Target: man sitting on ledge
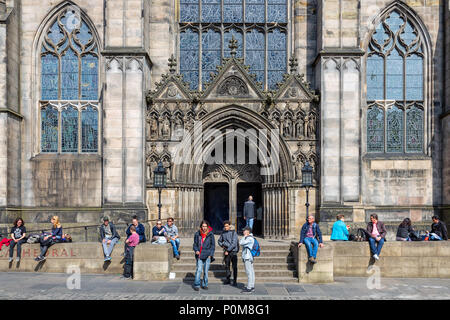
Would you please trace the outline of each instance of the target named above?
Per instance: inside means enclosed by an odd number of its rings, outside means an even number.
[[[180,241],[177,228],[174,224],[174,220],[171,216],[167,219],[167,223],[164,227],[166,233],[165,234],[168,242],[170,242],[173,248],[173,252],[176,259],[179,260],[180,258],[179,245],[180,247]]]
[[[378,216],[375,214],[370,215],[370,220],[367,227],[367,231],[369,238],[369,243],[371,252],[374,259],[379,260],[379,256],[382,248],[385,241],[385,237],[387,233],[384,223],[378,220]]]
[[[315,223],[315,217],[311,215],[307,217],[307,221],[302,227],[298,247],[301,247],[304,242],[307,250],[309,263],[316,263],[318,247],[323,248],[322,234],[320,229],[317,223]]]
[[[113,223],[109,221],[109,217],[105,216],[103,219],[103,223],[100,227],[100,235],[102,243],[104,255],[104,262],[111,261],[111,256],[113,249],[115,245],[120,239],[120,237]]]
[[[441,221],[440,221],[439,217],[435,215],[435,216],[432,217],[433,224],[432,222],[431,229],[430,237],[429,239],[433,241],[448,240],[448,235],[446,225]]]

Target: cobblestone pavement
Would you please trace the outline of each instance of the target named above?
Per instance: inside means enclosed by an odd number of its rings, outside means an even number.
[[[381,278],[381,289],[367,289],[367,278],[336,278],[334,283],[330,284],[264,283],[256,283],[255,294],[239,294],[245,283],[240,282],[238,288],[218,283],[210,283],[207,291],[201,289],[199,293],[192,290],[191,283],[184,283],[180,281],[164,282],[151,282],[127,280],[120,279],[120,275],[81,275],[80,289],[68,289],[67,284],[68,274],[34,273],[0,273],[0,299],[52,299],[75,300],[81,299],[96,300],[162,300],[234,300],[239,299],[276,300],[355,299],[359,300],[374,299],[443,299],[450,300],[450,279],[403,279]]]

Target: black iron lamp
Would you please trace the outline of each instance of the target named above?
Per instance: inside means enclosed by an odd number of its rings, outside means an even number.
[[[153,183],[153,187],[158,189],[159,196],[158,209],[158,219],[161,219],[161,206],[162,208],[161,199],[161,192],[163,188],[166,188],[166,170],[163,165],[161,161],[160,161],[157,166],[153,172],[154,178]]]
[[[305,203],[306,209],[306,215],[308,218],[309,212],[309,190],[313,185],[312,180],[313,173],[313,169],[310,165],[308,161],[307,160],[304,166],[301,171],[302,171],[302,183],[301,187],[305,188],[306,190],[306,205]]]

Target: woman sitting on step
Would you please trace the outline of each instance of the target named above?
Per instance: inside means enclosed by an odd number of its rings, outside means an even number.
[[[46,259],[45,255],[46,255],[48,248],[55,243],[61,242],[61,240],[63,236],[62,227],[60,223],[59,218],[58,216],[52,216],[51,221],[52,225],[51,234],[45,234],[41,236],[39,240],[40,244],[41,252],[39,256],[34,259],[37,261],[42,261]]]

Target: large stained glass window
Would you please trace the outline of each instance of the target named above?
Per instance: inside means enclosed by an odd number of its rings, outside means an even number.
[[[233,35],[238,42],[237,57],[244,58],[244,63],[250,66],[250,72],[256,74],[257,81],[261,83],[264,89],[276,89],[276,84],[282,81],[283,75],[287,70],[287,0],[180,0],[180,72],[193,90],[201,89],[210,79],[211,72],[216,72],[216,66],[220,64],[222,57],[230,57],[229,42]]]
[[[366,70],[367,98],[367,151],[379,153],[424,153],[424,74],[425,58],[423,41],[419,31],[407,15],[395,9],[385,15],[376,28],[369,43]]]
[[[99,88],[99,55],[98,48],[93,32],[77,12],[66,8],[52,22],[43,38],[40,60],[41,74],[41,152],[54,153],[61,153],[98,152],[98,110]],[[95,116],[89,113],[83,114],[84,110],[91,110],[95,110]],[[92,128],[95,124],[96,128]]]

